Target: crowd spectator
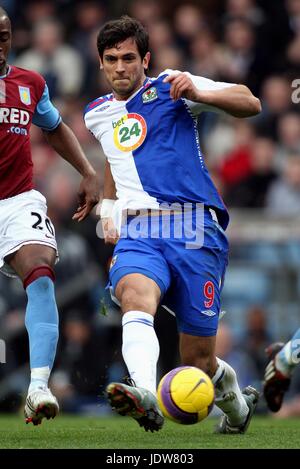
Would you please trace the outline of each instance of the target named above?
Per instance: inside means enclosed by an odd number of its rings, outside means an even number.
[[[300,154],[293,154],[285,159],[284,164],[283,172],[280,178],[272,184],[268,193],[266,204],[266,210],[270,215],[280,217],[287,217],[300,216]]]
[[[31,48],[21,54],[15,62],[17,66],[37,71],[44,76],[48,85],[50,94],[54,98],[57,96],[77,96],[81,88],[83,77],[83,63],[78,52],[73,48],[63,42],[63,28],[60,22],[51,18],[40,21],[35,24],[33,32],[33,43]]]
[[[250,156],[248,160],[250,168],[249,174],[237,183],[231,186],[227,193],[225,198],[232,207],[264,208],[266,204],[266,199],[270,185],[277,179],[277,174],[274,168],[275,145],[272,140],[262,137],[257,137],[253,143],[250,152]]]

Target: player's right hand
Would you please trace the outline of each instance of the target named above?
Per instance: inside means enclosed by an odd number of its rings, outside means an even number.
[[[78,207],[75,213],[71,219],[76,220],[79,222],[85,219],[94,207],[99,201],[100,188],[100,184],[96,174],[93,170],[92,172],[84,176],[81,181],[78,193]]]
[[[179,72],[169,75],[163,79],[163,83],[170,83],[170,97],[175,101],[181,98],[185,98],[195,102],[201,102],[199,98],[200,94],[199,90],[196,87],[190,77],[186,72]]]
[[[116,229],[114,224],[112,218],[108,217],[110,218],[101,218],[102,227],[104,238],[105,245],[106,244],[116,244],[119,238],[119,235],[117,229]]]

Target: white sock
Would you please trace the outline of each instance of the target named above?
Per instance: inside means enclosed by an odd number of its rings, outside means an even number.
[[[287,377],[290,377],[293,369],[296,365],[292,360],[292,345],[290,340],[289,343],[288,341],[280,352],[276,354],[275,361],[276,368],[284,375]]]
[[[156,396],[156,368],[159,355],[159,343],[153,325],[154,319],[152,315],[141,311],[129,311],[123,315],[122,323],[123,329],[123,337],[122,354],[130,375],[137,387],[142,387],[150,391]]]
[[[215,374],[212,379],[212,381],[215,387],[215,404],[226,414],[229,425],[237,426],[245,422],[247,416],[249,411],[247,404],[238,384],[236,374],[233,368],[223,360],[217,358],[218,366]]]
[[[294,369],[299,363],[299,356],[300,334],[300,327],[294,334],[291,340],[287,342],[281,350],[277,354],[275,360],[276,368],[284,375],[288,377],[292,375]]]
[[[48,382],[50,375],[50,368],[47,366],[44,367],[34,368],[31,369],[31,380],[29,388],[28,392],[29,391],[30,392],[36,388],[39,387],[44,386],[48,387]]]

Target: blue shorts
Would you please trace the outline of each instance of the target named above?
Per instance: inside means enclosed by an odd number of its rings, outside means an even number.
[[[175,313],[179,332],[197,336],[216,336],[220,306],[220,295],[228,259],[228,242],[224,232],[217,222],[213,220],[209,210],[205,208],[201,223],[197,219],[194,211],[190,216],[190,227],[182,233],[178,233],[178,218],[182,215],[170,215],[168,222],[169,236],[162,236],[162,232],[165,227],[164,216],[150,217],[135,217],[134,223],[139,218],[139,235],[137,236],[137,223],[134,230],[129,230],[131,219],[122,229],[121,236],[114,250],[109,276],[110,281],[113,291],[121,278],[130,273],[140,273],[154,280],[161,290],[161,303],[165,305]]]

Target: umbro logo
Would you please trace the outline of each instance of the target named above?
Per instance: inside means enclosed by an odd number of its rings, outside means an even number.
[[[211,317],[216,315],[216,313],[214,311],[210,310],[204,310],[202,311],[201,312],[201,313],[207,316]]]
[[[109,108],[110,106],[110,104],[103,106],[96,110],[95,112],[102,112]]]

